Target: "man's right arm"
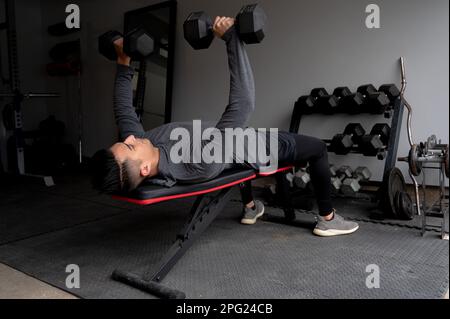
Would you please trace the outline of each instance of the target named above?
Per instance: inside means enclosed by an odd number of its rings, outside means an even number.
[[[222,39],[226,42],[230,75],[230,87],[229,102],[216,127],[219,129],[230,128],[245,128],[255,108],[255,89],[253,73],[244,44],[239,38],[239,36],[234,26],[232,26],[222,35]]]

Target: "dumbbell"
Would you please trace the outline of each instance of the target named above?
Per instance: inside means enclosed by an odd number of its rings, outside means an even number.
[[[352,195],[358,193],[361,189],[360,181],[368,181],[372,176],[371,172],[370,171],[367,167],[358,167],[350,178],[346,178],[343,182],[341,188],[341,192],[344,194],[348,195]]]
[[[308,114],[306,115],[313,114],[315,111],[315,101],[313,97],[309,95],[304,95],[306,96],[302,96],[296,101],[295,106],[296,109],[300,109],[302,114]]]
[[[333,91],[333,95],[337,98],[338,102],[338,107],[339,108],[336,110],[340,112],[344,110],[345,106],[345,99],[350,96],[352,95],[352,94],[351,90],[347,87],[338,87]]]
[[[377,156],[383,153],[387,147],[389,142],[390,134],[390,126],[387,124],[379,123],[374,126],[369,134],[362,137],[359,146],[361,153],[365,156]]]
[[[318,106],[318,100],[322,97],[328,95],[328,92],[323,88],[316,88],[311,91],[310,95],[305,95],[300,97],[295,104],[295,108],[297,108],[301,109],[301,113],[304,114],[308,114],[306,115],[312,114],[318,111],[317,104]]]
[[[356,92],[342,97],[340,101],[342,111],[348,114],[349,114],[353,115],[362,113],[366,110],[364,110],[365,103],[365,99],[364,95],[358,92]]]
[[[386,94],[392,105],[398,98],[399,98],[401,93],[397,86],[394,84],[385,84],[381,86],[380,87],[378,91]]]
[[[142,60],[154,52],[154,39],[141,28],[136,28],[124,35],[117,31],[113,30],[107,32],[98,37],[98,44],[99,52],[108,59],[114,61],[118,59],[114,45],[115,41],[121,38],[124,38],[124,45],[123,50],[128,56],[134,60]]]
[[[390,100],[390,104],[388,109],[385,114],[386,119],[391,117],[395,102],[400,97],[401,93],[397,86],[394,84],[385,84],[381,86],[380,87],[378,91],[381,92],[385,93],[389,100]]]
[[[364,129],[361,124],[357,123],[349,123],[345,129],[343,134],[339,134],[335,135],[331,141],[330,147],[330,151],[331,151],[338,155],[345,155],[349,154],[355,144],[359,145],[361,143],[361,139],[366,133]]]
[[[385,113],[388,109],[391,102],[388,97],[384,92],[379,92],[372,84],[368,84],[359,87],[357,91],[363,95],[365,100],[365,104],[366,112],[373,114],[381,114]]]
[[[265,36],[264,27],[267,19],[264,11],[260,5],[256,4],[251,4],[242,7],[236,18],[236,29],[241,40],[247,44],[252,44],[261,43]],[[191,13],[184,22],[183,27],[185,40],[196,50],[206,49],[209,48],[214,39],[213,26],[213,20],[203,11]]]
[[[299,188],[304,189],[306,188],[311,181],[311,178],[309,172],[305,169],[300,168],[296,173],[295,173],[293,181],[294,185]]]
[[[333,190],[337,192],[341,189],[343,181],[345,181],[345,179],[350,178],[353,176],[353,170],[348,166],[342,166],[331,179],[331,184],[333,188]]]
[[[338,113],[339,105],[339,99],[333,94],[334,95],[326,94],[325,94],[317,98],[317,107],[319,111],[323,114],[328,115],[332,115],[336,113]]]

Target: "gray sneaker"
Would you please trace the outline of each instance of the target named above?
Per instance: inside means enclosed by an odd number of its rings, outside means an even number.
[[[257,200],[254,200],[255,206],[253,209],[245,207],[244,212],[243,218],[241,219],[241,223],[247,225],[252,225],[256,223],[257,219],[263,215],[265,210],[264,205],[261,201]]]
[[[334,212],[334,217],[331,221],[327,221],[322,217],[318,217],[319,219],[313,233],[318,236],[327,237],[343,235],[351,234],[358,230],[359,226],[356,222],[346,221],[343,217],[335,213]]]

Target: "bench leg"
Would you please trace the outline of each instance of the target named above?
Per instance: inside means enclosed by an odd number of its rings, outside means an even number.
[[[169,249],[157,264],[146,272],[143,276],[138,276],[134,274],[118,270],[114,271],[112,278],[116,280],[136,288],[150,293],[162,298],[185,298],[185,293],[171,289],[160,284],[160,283],[178,261],[192,245],[197,238],[203,233],[223,209],[228,202],[230,198],[232,188],[227,188],[211,196],[202,195],[197,198],[192,208],[189,216],[182,230],[177,234],[175,243]]]

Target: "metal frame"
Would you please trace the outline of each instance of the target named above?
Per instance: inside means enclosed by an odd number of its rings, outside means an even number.
[[[160,283],[170,271],[173,267],[183,256],[186,252],[208,227],[221,212],[230,199],[232,187],[229,187],[211,195],[202,195],[198,196],[193,205],[183,228],[179,231],[173,244],[167,251],[157,264],[150,268],[141,276],[128,272],[119,270],[115,270],[112,275],[113,279],[133,287],[150,293],[161,298],[182,299],[186,297],[184,293],[180,291],[172,289],[160,284]]]
[[[54,186],[54,182],[52,176],[45,176],[29,174],[26,173],[24,153],[23,121],[22,104],[25,99],[40,98],[48,98],[59,97],[59,94],[49,93],[22,93],[20,87],[19,68],[17,46],[17,38],[15,14],[15,4],[14,0],[5,0],[6,21],[3,26],[6,30],[7,38],[7,45],[9,72],[9,80],[10,92],[0,93],[0,97],[13,98],[14,114],[14,133],[16,149],[17,172],[19,176],[35,178],[43,180],[46,186]]]

